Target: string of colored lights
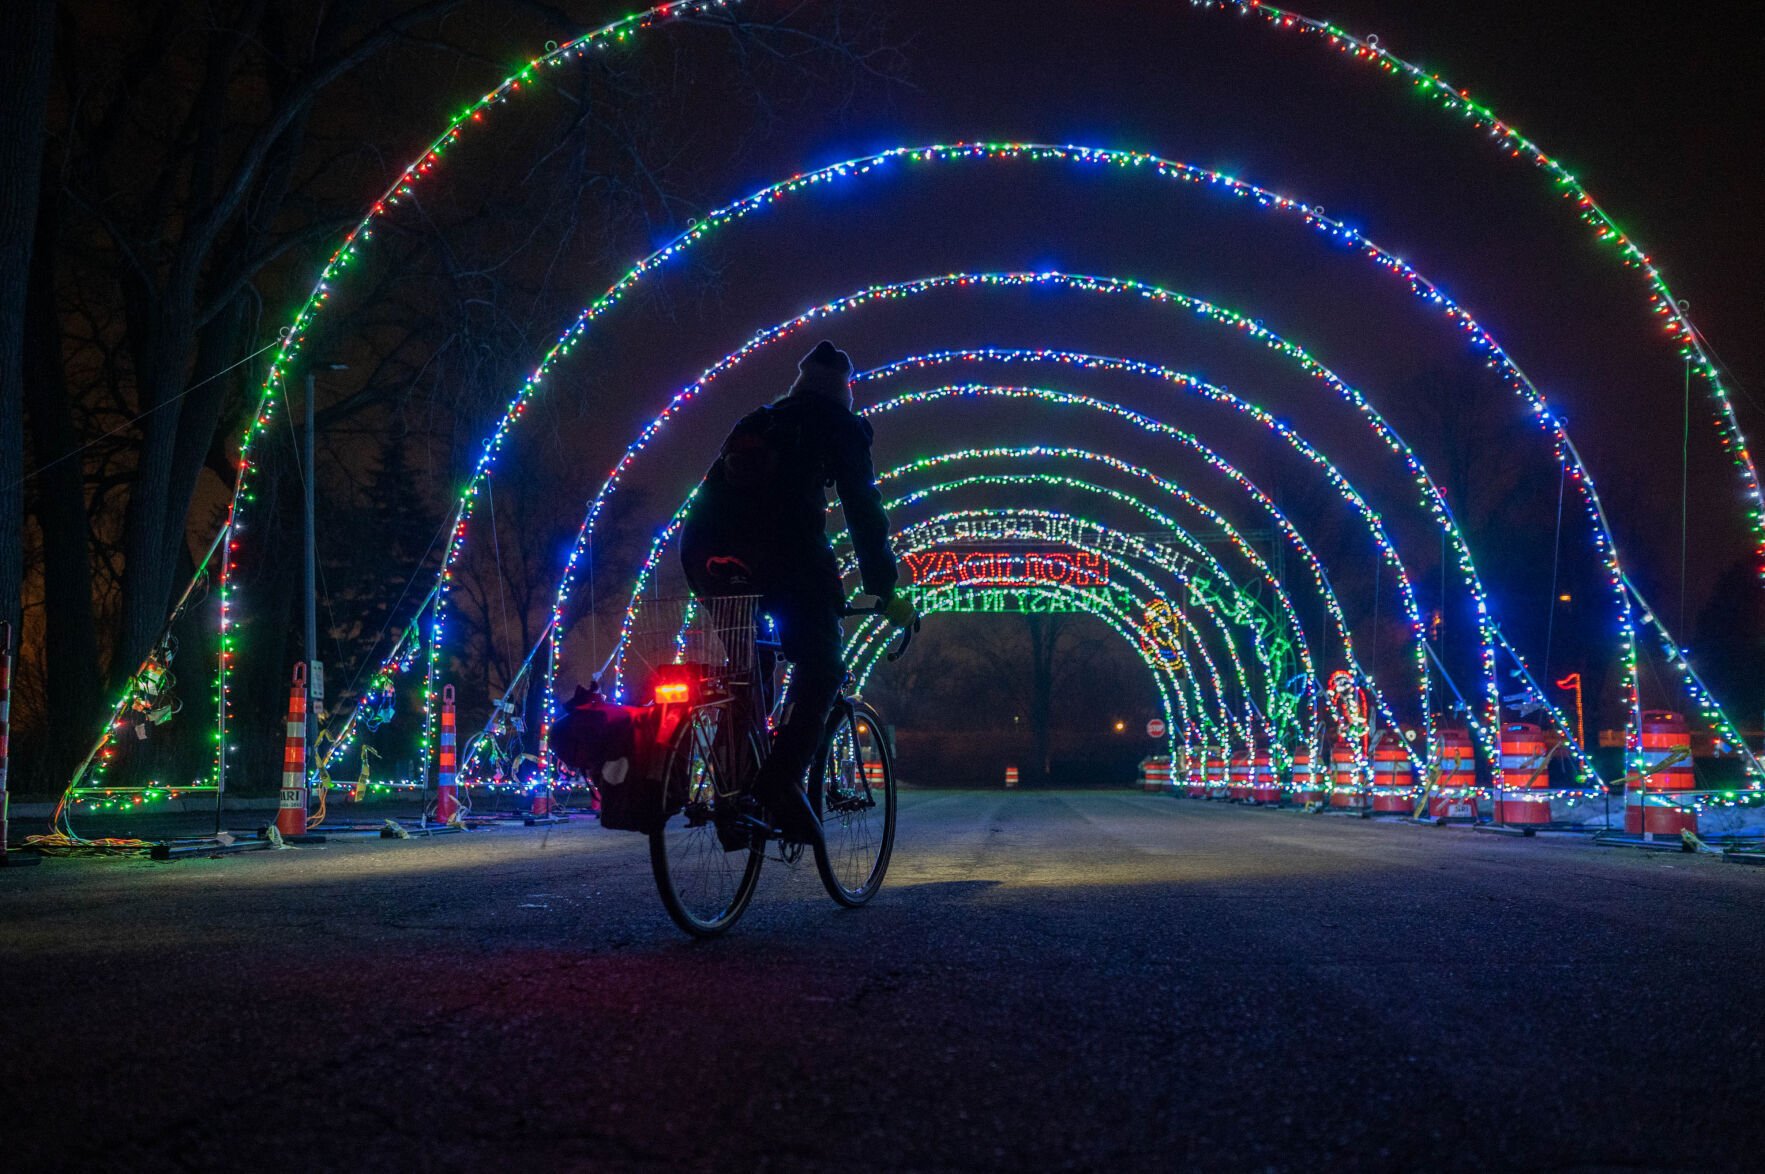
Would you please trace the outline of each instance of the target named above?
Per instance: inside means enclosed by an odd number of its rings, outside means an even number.
[[[1468,92],[1383,48],[1376,36],[1359,37],[1329,23],[1254,0],[1191,0],[1191,6],[1260,15],[1271,27],[1316,35],[1347,56],[1411,83],[1422,94],[1487,133],[1507,157],[1528,161],[1548,174],[1598,241],[1615,247],[1621,264],[1645,274],[1651,314],[1664,320],[1662,326],[1690,370],[1702,380],[1714,405],[1713,419],[1719,445],[1729,453],[1741,476],[1748,524],[1753,536],[1757,573],[1765,581],[1765,504],[1756,466],[1715,359],[1689,315],[1689,305],[1675,296],[1652,258],[1616,221],[1568,169],[1490,108],[1473,100]],[[1629,575],[1621,569],[1609,520],[1585,467],[1560,421],[1551,419],[1560,461],[1573,462],[1571,474],[1585,509],[1598,528],[1596,539],[1621,615],[1621,664],[1632,712],[1626,734],[1626,771],[1640,770],[1640,705],[1634,624],[1638,616],[1655,631],[1667,665],[1675,671],[1702,718],[1744,758],[1751,788],[1765,787],[1765,769],[1691,664],[1690,658]],[[1478,328],[1479,340],[1515,389],[1535,400],[1542,419],[1543,396],[1487,333]]]
[[[1019,457],[1024,455],[1070,457],[1095,460],[1113,468],[1130,471],[1148,479],[1197,510],[1224,533],[1235,549],[1244,554],[1272,589],[1290,619],[1309,679],[1316,679],[1316,669],[1297,614],[1281,583],[1251,544],[1242,537],[1228,519],[1176,485],[1118,459],[1080,450],[999,449],[970,451],[928,458],[880,474],[879,483],[889,483],[906,473],[955,460],[1004,455]],[[611,660],[616,666],[622,663],[621,652],[638,615],[650,580],[678,528],[693,497],[691,493],[666,526],[655,537],[641,565],[621,626],[620,637]],[[1322,568],[1302,538],[1289,526],[1287,534],[1313,573],[1359,679],[1372,680],[1355,659],[1346,621]],[[1397,724],[1375,683],[1374,692],[1390,725]],[[1183,532],[1171,519],[1164,518],[1174,532]],[[615,690],[622,690],[622,681],[615,677]],[[1220,566],[1221,577],[1231,580]],[[1207,558],[1218,567],[1209,552]]]
[[[515,400],[495,435],[501,437],[553,365],[582,337],[587,325],[623,299],[638,279],[703,239],[714,228],[743,217],[783,197],[843,177],[867,174],[898,158],[918,162],[975,159],[1055,159],[1087,163],[1107,163],[1207,187],[1220,188],[1263,208],[1297,214],[1321,232],[1354,246],[1358,252],[1406,281],[1411,290],[1454,320],[1489,357],[1491,367],[1502,372],[1512,388],[1529,401],[1539,422],[1559,438],[1558,459],[1580,461],[1566,441],[1562,421],[1549,412],[1540,393],[1493,339],[1472,317],[1406,262],[1371,242],[1356,230],[1324,216],[1319,208],[1216,172],[1139,153],[1054,145],[995,143],[902,148],[840,163],[781,182],[714,212],[638,263],[600,298],[583,311],[546,356]],[[1602,529],[1596,543],[1610,570],[1616,567],[1616,551],[1600,510],[1592,508],[1593,486],[1584,469],[1574,480],[1592,521]],[[1630,686],[1632,718],[1627,742],[1633,755],[1637,748],[1635,726],[1634,663],[1627,663],[1625,675]],[[1621,600],[1621,624],[1629,625],[1629,600]]]
[[[1095,464],[1142,480],[1199,513],[1247,563],[1270,590],[1279,610],[1284,627],[1292,634],[1304,677],[1315,683],[1321,678],[1299,613],[1284,585],[1260,553],[1226,517],[1182,488],[1145,468],[1108,455],[1077,448],[1016,447],[966,450],[928,456],[878,474],[878,484],[889,484],[903,476],[953,463],[1005,459],[1015,463],[1031,459]],[[1339,641],[1347,629],[1340,605],[1328,580],[1314,575],[1314,583],[1319,583],[1328,614],[1336,625]],[[1171,532],[1193,544],[1224,581],[1236,582],[1205,544],[1198,543],[1178,524]],[[1350,659],[1353,671],[1366,680],[1373,678]],[[1314,719],[1306,728],[1316,728]],[[1305,556],[1311,552],[1302,546]],[[1352,650],[1352,641],[1344,644]]]
[[[1196,716],[1205,739],[1207,731],[1217,731],[1217,738],[1206,744],[1231,746],[1233,730],[1242,744],[1251,745],[1257,740],[1247,721],[1234,712],[1222,678],[1201,631],[1183,608],[1172,608],[1177,623],[1190,637],[1207,672],[1221,720],[1213,723],[1194,671],[1181,674],[1195,692]],[[1061,512],[1013,507],[1007,510],[951,510],[898,529],[895,536],[896,548],[905,554],[952,544],[953,539],[933,528],[968,519],[1027,518],[1071,523],[1113,533],[1125,539],[1131,536],[1087,518]],[[1147,594],[1136,598],[1137,605],[1169,600],[1150,577],[1115,553],[1092,543],[1070,540],[1062,544],[1098,556],[1142,586]],[[1130,551],[1173,577],[1186,588],[1189,578],[1174,563],[1157,557],[1151,550],[1136,542],[1128,544]],[[1211,615],[1229,649],[1241,692],[1249,692],[1249,675],[1236,654],[1226,623],[1216,614]],[[856,556],[848,554],[840,563],[842,579],[856,570]],[[848,650],[856,646],[855,639],[848,641]],[[989,584],[963,583],[968,586],[984,586]],[[1181,656],[1184,645],[1174,650]]]
[[[1308,677],[1316,680],[1316,668],[1295,609],[1280,582],[1254,548],[1226,518],[1181,487],[1120,460],[1080,450],[1023,449],[1019,450],[977,450],[928,458],[882,473],[878,483],[887,484],[902,475],[953,460],[985,455],[1045,455],[1077,457],[1101,462],[1114,468],[1139,474],[1196,509],[1214,526],[1222,531],[1236,550],[1245,555],[1274,592],[1296,634]],[[611,660],[616,665],[613,686],[616,695],[623,692],[622,651],[637,620],[651,578],[677,532],[692,498],[691,494],[654,538],[640,565]],[[1354,657],[1352,638],[1345,617],[1323,570],[1307,544],[1290,523],[1284,532],[1311,569],[1357,677],[1371,682],[1389,722],[1395,725],[1397,720],[1383,704],[1383,694]],[[1196,543],[1224,579],[1232,579],[1212,556]],[[1173,520],[1160,514],[1161,521],[1175,533],[1186,533]],[[1272,502],[1265,499],[1265,507],[1274,509]]]
[[[769,346],[786,339],[805,326],[860,307],[940,290],[1036,287],[1050,285],[1079,291],[1131,296],[1157,303],[1173,304],[1192,311],[1199,317],[1273,339],[1272,333],[1236,312],[1146,282],[1047,271],[1038,273],[957,273],[869,287],[813,308],[793,318],[757,332],[743,346],[725,356],[674,397],[627,448],[592,500],[566,564],[554,604],[552,627],[562,630],[562,615],[574,588],[576,569],[602,510],[630,466],[672,417],[710,383]],[[1417,666],[1424,718],[1431,723],[1429,675],[1424,652],[1417,650]],[[1420,614],[1406,574],[1400,574],[1400,589],[1411,626],[1420,633]],[[1389,541],[1381,543],[1383,558],[1403,568]],[[1242,475],[1214,454],[1215,468],[1242,479]],[[557,674],[558,641],[553,640],[552,678]]]
[[[867,408],[867,414],[877,415],[915,404],[931,403],[946,398],[1029,400],[1057,406],[1080,407],[1118,418],[1148,433],[1175,440],[1246,493],[1278,526],[1289,527],[1293,524],[1246,474],[1193,434],[1110,401],[1038,387],[961,384],[906,393]],[[1362,519],[1382,559],[1395,572],[1399,597],[1412,632],[1411,658],[1417,672],[1420,714],[1431,715],[1431,687],[1426,648],[1422,645],[1425,629],[1407,569],[1379,516],[1339,474],[1330,481],[1338,493]],[[1433,728],[1429,720],[1430,754],[1433,747]],[[1479,732],[1473,720],[1471,727],[1474,737]]]
[[[1316,37],[1348,57],[1404,81],[1445,110],[1459,115],[1475,130],[1484,131],[1506,157],[1529,162],[1546,173],[1598,241],[1613,248],[1621,264],[1645,275],[1652,314],[1663,319],[1662,329],[1708,389],[1715,406],[1714,419],[1719,441],[1740,471],[1760,577],[1765,578],[1765,504],[1756,467],[1715,360],[1690,317],[1688,305],[1676,297],[1651,256],[1614,219],[1571,171],[1492,109],[1472,98],[1469,92],[1387,50],[1375,35],[1357,36],[1337,26],[1257,0],[1189,0],[1193,8],[1228,10],[1261,17],[1268,27]]]
[[[1263,408],[1190,373],[1143,361],[1055,349],[986,347],[939,351],[903,359],[863,374],[867,381],[959,363],[1052,364],[1065,368],[1126,373],[1158,379],[1250,416],[1335,480],[1342,478],[1337,466],[1287,424]],[[1440,529],[1451,550],[1461,579],[1471,597],[1481,643],[1479,651],[1484,687],[1484,722],[1498,722],[1500,701],[1494,649],[1509,646],[1501,635],[1467,541],[1458,526],[1444,495],[1418,455],[1366,398],[1328,370],[1314,371],[1360,413],[1389,451],[1405,464],[1405,476],[1418,486],[1420,506]],[[1553,702],[1541,693],[1538,698],[1563,736],[1582,780],[1591,785],[1598,782],[1597,770],[1574,736],[1572,725]]]
[[[733,0],[675,0],[603,25],[535,57],[455,115],[370,206],[333,251],[283,337],[266,374],[255,410],[240,439],[234,486],[221,530],[227,554],[220,563],[220,616],[215,701],[223,725],[230,712],[229,679],[235,652],[232,638],[238,536],[245,531],[243,508],[255,499],[250,478],[256,467],[251,450],[270,426],[277,400],[287,396],[293,369],[316,320],[330,298],[333,285],[360,256],[379,219],[413,195],[419,182],[436,174],[448,150],[459,141],[467,127],[484,123],[491,110],[534,86],[544,70],[556,68],[592,50],[603,51],[664,22],[726,8]],[[214,774],[220,774],[222,749],[218,747]]]
[[[885,378],[900,372],[930,369],[953,363],[1052,363],[1063,367],[1128,373],[1155,378],[1247,415],[1292,447],[1301,457],[1319,469],[1366,516],[1372,513],[1335,464],[1290,426],[1261,407],[1189,373],[1151,363],[1063,350],[1016,348],[967,348],[911,357],[865,374],[867,379]],[[1328,370],[1314,365],[1307,369],[1333,387],[1365,418],[1386,448],[1403,461],[1407,478],[1419,485],[1421,506],[1452,548],[1463,583],[1472,596],[1477,617],[1484,691],[1484,736],[1499,723],[1500,694],[1495,671],[1495,625],[1488,598],[1466,542],[1442,494],[1419,457],[1365,398]],[[1418,650],[1418,658],[1425,664],[1425,650]]]
[[[1045,473],[1013,473],[1005,474],[976,474],[919,488],[883,503],[892,519],[898,510],[977,486],[1059,488],[1099,496],[1141,514],[1199,557],[1205,557],[1206,547],[1184,531],[1176,520],[1130,494],[1080,479]],[[1183,590],[1179,598],[1199,606],[1212,621],[1239,681],[1241,695],[1248,699],[1252,694],[1251,679],[1225,616],[1237,614],[1224,607],[1205,606],[1207,599],[1186,569],[1167,559],[1157,565],[1175,577]],[[1274,710],[1281,667],[1271,665],[1272,650],[1255,624],[1244,625],[1250,635],[1254,656],[1262,671],[1263,692],[1268,698],[1264,713]],[[1106,557],[1107,553],[1072,536],[1051,536],[1051,540]],[[1209,560],[1236,597],[1240,592],[1216,560]],[[848,530],[835,537],[836,553],[850,543]],[[1135,542],[1130,549],[1143,544]]]
[[[1370,683],[1388,723],[1395,726],[1399,723],[1384,702],[1383,692],[1359,664],[1354,652],[1353,640],[1345,617],[1320,563],[1303,537],[1267,495],[1249,485],[1246,491],[1258,496],[1258,504],[1276,520],[1277,526],[1307,565],[1335,622],[1348,659],[1358,677]],[[621,628],[621,647],[635,620],[649,578],[674,534],[686,509],[684,503],[672,520],[657,536],[643,562]],[[1216,525],[1221,525],[1230,535],[1235,546],[1242,550],[1251,549],[1226,519],[1180,487],[1162,482],[1171,492],[1201,511]],[[884,473],[879,480],[886,483],[903,472],[936,464],[954,457],[927,460]],[[1274,579],[1258,556],[1256,561],[1263,574],[1273,583]],[[1424,722],[1431,722],[1431,715],[1425,707],[1422,712]],[[1126,466],[1110,459],[1115,468]],[[879,409],[873,407],[864,410],[868,413]],[[616,650],[614,660],[618,663],[619,655]]]
[[[645,596],[651,581],[674,540],[696,490],[653,539],[649,549],[640,565],[622,621],[619,636],[609,660],[612,670],[611,695],[622,700],[625,693],[625,652],[642,611]],[[1216,689],[1216,694],[1224,705],[1224,691],[1210,657],[1207,661]],[[1238,662],[1241,687],[1248,687],[1242,664]]]
[[[1262,557],[1225,516],[1180,485],[1113,457],[1075,448],[1026,447],[964,450],[921,458],[880,475],[878,483],[889,483],[901,476],[954,463],[980,459],[1042,457],[1093,462],[1141,478],[1196,510],[1225,535],[1234,548],[1246,556],[1274,589],[1303,639],[1303,628],[1283,586]],[[1321,563],[1303,536],[1267,498],[1257,503],[1277,521],[1275,526],[1306,566],[1336,630],[1345,661],[1356,679],[1366,682],[1388,726],[1400,726],[1373,675],[1360,666],[1345,613]],[[1320,678],[1307,650],[1305,662],[1308,678],[1316,682]],[[1423,769],[1424,762],[1410,749],[1417,770]],[[1425,711],[1422,716],[1424,724],[1431,719]]]
[[[1188,713],[1186,700],[1180,687],[1174,689],[1176,704],[1172,702],[1173,688],[1182,674],[1157,658],[1145,655],[1128,619],[1109,604],[1067,584],[1050,584],[1038,589],[1050,594],[1067,596],[1075,607],[1098,619],[1133,648],[1151,673],[1166,723],[1166,745],[1174,761],[1197,761],[1193,751],[1195,727]],[[854,678],[856,691],[861,692],[891,643],[885,625],[868,616],[866,624],[848,640],[844,658]],[[1184,730],[1183,756],[1179,759],[1177,752],[1177,732]],[[883,639],[870,639],[868,632],[881,631]],[[938,590],[960,590],[956,585]]]

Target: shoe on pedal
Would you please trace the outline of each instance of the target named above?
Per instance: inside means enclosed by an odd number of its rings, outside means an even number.
[[[821,825],[805,793],[798,787],[788,784],[781,787],[769,788],[758,796],[774,824],[787,840],[818,848],[823,841]]]
[[[764,832],[766,825],[757,802],[750,797],[742,796],[732,808],[720,811],[715,821],[715,830],[721,846],[726,853],[749,850],[756,846],[756,837]]]

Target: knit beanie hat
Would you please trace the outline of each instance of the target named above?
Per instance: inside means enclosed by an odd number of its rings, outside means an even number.
[[[789,394],[818,394],[850,403],[848,380],[853,368],[850,357],[827,340],[822,340],[798,363],[799,375]]]

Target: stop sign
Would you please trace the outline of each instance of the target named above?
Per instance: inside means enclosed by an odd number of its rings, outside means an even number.
[[[1163,737],[1166,732],[1166,723],[1162,719],[1154,717],[1148,721],[1146,727],[1146,733],[1148,737],[1155,738]]]

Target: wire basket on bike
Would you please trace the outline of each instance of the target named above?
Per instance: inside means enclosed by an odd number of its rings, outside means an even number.
[[[758,595],[730,595],[701,598],[690,596],[642,599],[631,625],[619,666],[619,681],[628,694],[635,688],[642,697],[661,666],[680,664],[700,666],[702,678],[725,681],[748,677],[755,669]]]

